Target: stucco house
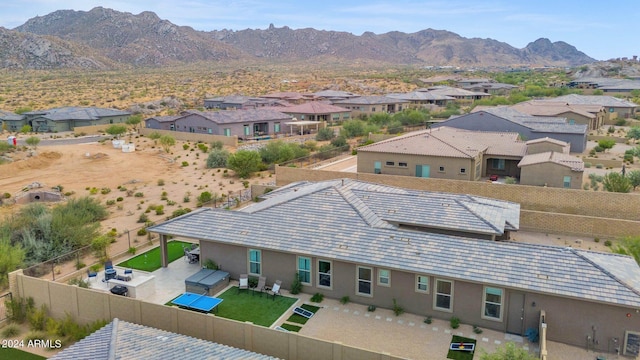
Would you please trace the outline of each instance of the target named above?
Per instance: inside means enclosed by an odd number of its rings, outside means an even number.
[[[338,106],[332,105],[322,101],[312,101],[280,109],[277,110],[301,121],[314,121],[337,122],[348,120],[351,118],[351,110]]]
[[[35,132],[48,132],[71,131],[78,127],[86,126],[103,125],[123,123],[131,116],[131,112],[108,108],[84,107],[62,107],[45,110],[33,111],[24,113],[21,120],[14,120],[9,123],[8,129],[13,130],[18,130],[24,125],[30,125]]]
[[[484,93],[494,95],[510,95],[512,91],[519,89],[519,87],[515,85],[502,83],[490,82],[484,82],[482,83],[477,83],[461,86],[463,89],[474,92],[479,93]]]
[[[448,86],[435,86],[424,89],[420,88],[415,91],[428,92],[434,95],[453,97],[457,102],[464,103],[470,103],[474,101],[490,97],[492,95],[482,92],[478,92],[466,90],[461,88],[457,88]]]
[[[548,117],[559,117],[566,118],[569,124],[586,124],[590,130],[596,130],[603,126],[605,121],[608,117],[606,108],[602,105],[582,104],[571,104],[555,101],[548,101],[532,100],[530,101],[522,102],[511,106],[511,108],[523,113],[535,116]]]
[[[159,234],[165,267],[168,236],[196,239],[200,242],[201,259],[213,259],[235,279],[241,274],[267,277],[268,281],[282,280],[283,288],[288,289],[296,276],[303,284],[302,292],[319,294],[338,299],[346,295],[355,303],[391,308],[395,299],[407,312],[444,319],[456,316],[464,323],[477,325],[483,328],[520,335],[539,326],[541,311],[545,312],[547,339],[582,347],[590,338],[602,350],[611,339],[624,339],[625,334],[640,332],[637,312],[640,306],[640,268],[631,257],[564,247],[488,240],[508,230],[519,229],[519,204],[474,196],[409,190],[349,179],[293,183],[264,195],[264,200],[237,211],[202,209],[151,227],[149,231]]]
[[[608,114],[611,119],[618,117],[626,118],[634,118],[640,106],[639,105],[627,100],[617,98],[612,96],[586,95],[569,94],[551,99],[555,102],[563,102],[568,104],[599,105],[605,107]]]
[[[447,104],[452,103],[457,99],[449,96],[435,94],[430,92],[414,91],[407,93],[392,93],[385,95],[388,97],[404,100],[409,102],[410,105],[414,107],[429,107],[430,105],[434,105],[440,107],[445,107]]]
[[[221,109],[225,110],[246,109],[253,109],[266,106],[275,106],[278,104],[277,100],[258,97],[253,97],[241,95],[231,95],[227,96],[223,96],[204,99],[204,107],[208,109]]]
[[[145,120],[145,126],[148,128],[181,131],[185,132],[200,133],[228,136],[236,136],[240,139],[251,139],[266,136],[273,136],[288,133],[285,123],[292,120],[291,116],[272,109],[259,108],[257,109],[235,110],[205,111],[191,110],[183,111],[178,118],[168,117],[155,117]]]
[[[370,95],[372,96],[361,96],[342,100],[332,101],[333,105],[348,109],[351,111],[353,117],[356,117],[360,115],[369,115],[377,113],[393,113],[402,111],[404,106],[409,103],[408,101],[384,96]]]
[[[497,107],[477,107],[470,113],[448,119],[439,123],[434,123],[432,127],[446,126],[469,130],[499,132],[517,132],[522,139],[529,140],[548,137],[570,143],[572,152],[582,153],[586,147],[588,130],[587,125],[583,124],[569,124],[566,118],[550,117],[536,117],[505,106]]]
[[[5,128],[9,131],[18,131],[23,127],[21,126],[28,125],[26,121],[25,116],[21,115],[8,111],[0,110],[0,125]]]
[[[365,173],[378,173],[394,175],[477,181],[491,174],[506,176],[519,177],[520,173],[517,165],[526,153],[526,144],[519,140],[519,133],[507,132],[485,132],[462,130],[445,126],[412,132],[358,148],[357,171]]]
[[[335,90],[324,90],[313,93],[313,95],[319,98],[327,100],[333,103],[333,102],[337,101],[359,97],[361,95],[345,91]]]
[[[551,151],[532,154],[526,154],[518,164],[520,171],[520,184],[527,185],[557,187],[576,189],[580,189],[582,186],[584,167],[584,163],[581,159],[566,153],[554,152]]]

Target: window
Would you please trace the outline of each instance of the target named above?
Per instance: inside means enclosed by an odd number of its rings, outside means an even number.
[[[453,282],[446,280],[436,279],[434,297],[434,309],[448,311],[452,311],[453,286]]]
[[[249,125],[244,125],[244,135],[250,135],[250,129]]]
[[[498,288],[484,287],[484,294],[483,309],[482,318],[493,320],[502,321],[502,312],[503,290]]]
[[[311,259],[307,257],[298,257],[298,261],[297,270],[299,276],[300,282],[307,285],[311,285]]]
[[[571,176],[564,176],[563,181],[563,187],[566,188],[571,188]]]
[[[374,174],[381,174],[381,163],[380,161],[376,161],[375,163],[374,161]]]
[[[492,167],[493,169],[504,170],[505,168],[505,160],[503,159],[492,159]]]
[[[359,295],[372,296],[372,279],[373,273],[372,268],[367,267],[357,266],[357,286],[356,293]]]
[[[376,108],[374,107],[372,107],[371,111],[374,112],[376,111]]]
[[[408,167],[408,164],[405,162],[399,162],[398,165],[400,167]]]
[[[446,171],[445,170],[445,167],[443,166],[439,166],[439,170],[437,171],[442,172]]]
[[[343,119],[348,119],[350,118],[350,114],[348,113],[344,113],[343,115]]]
[[[385,286],[390,286],[390,270],[386,269],[378,269],[378,285]]]
[[[569,119],[569,123],[570,125],[574,125],[575,124],[575,120],[573,119]]]
[[[429,279],[428,276],[420,275],[416,275],[416,290],[417,292],[421,292],[428,293],[428,283]]]
[[[300,118],[300,120],[304,120],[305,119],[305,115],[301,115]]]
[[[280,123],[274,123],[274,132],[277,133],[281,131],[280,127]]]
[[[391,161],[388,161],[384,164],[387,166],[394,166],[395,164],[395,163]]]
[[[332,264],[330,261],[318,260],[318,286],[321,287],[332,288],[331,269]]]
[[[248,254],[249,252],[249,272],[250,274],[261,275],[261,250],[249,249]]]
[[[227,137],[231,136],[231,133],[230,128],[225,128],[224,131],[224,136],[228,136]]]
[[[610,109],[609,107],[609,112],[612,113],[616,110],[612,107]]]
[[[212,134],[212,129],[210,128],[208,128],[207,131],[209,134]]]
[[[466,168],[460,168],[460,172],[461,174],[465,174],[466,172]]]

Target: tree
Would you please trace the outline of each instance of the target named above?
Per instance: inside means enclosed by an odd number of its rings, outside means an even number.
[[[627,133],[627,138],[633,139],[635,144],[639,138],[640,140],[640,126],[633,126],[635,127],[631,127]]]
[[[108,259],[108,248],[113,240],[107,235],[101,235],[91,240],[91,247],[94,252],[95,256],[101,259]]]
[[[105,129],[105,132],[117,138],[121,135],[127,132],[127,128],[125,125],[117,124],[113,124],[111,125]]]
[[[158,139],[160,139],[162,135],[158,132],[157,131],[153,131],[147,136],[154,141],[154,145],[158,145],[157,144]]]
[[[629,178],[626,177],[619,173],[615,172],[610,172],[604,176],[603,181],[603,186],[606,191],[612,192],[629,193],[632,189],[632,184]]]
[[[365,124],[363,121],[355,119],[356,120],[351,120],[343,122],[341,134],[347,138],[357,137],[365,135]]]
[[[159,138],[159,142],[167,154],[171,151],[171,147],[174,146],[176,141],[174,137],[170,135],[163,135]]]
[[[640,186],[640,170],[634,170],[627,173],[626,176],[629,180],[634,190],[639,186]]]
[[[496,352],[490,354],[484,353],[480,356],[480,360],[536,360],[537,358],[526,350],[516,346],[513,342],[507,342],[504,346],[497,348]]]
[[[130,125],[136,131],[138,131],[138,127],[139,125],[142,121],[142,115],[140,114],[130,116],[126,121],[126,124]]]
[[[238,150],[235,154],[231,154],[228,159],[228,166],[231,170],[235,171],[237,175],[241,178],[246,178],[250,177],[253,173],[259,170],[261,163],[261,158],[259,153],[255,151],[247,150]]]
[[[24,255],[24,251],[19,244],[12,245],[8,236],[6,237],[0,237],[0,286],[4,287],[8,285],[8,273],[17,269],[23,265]]]
[[[227,167],[227,163],[229,155],[229,151],[222,149],[212,149],[209,154],[206,163],[207,168],[223,168]]]
[[[25,125],[21,127],[20,132],[24,134],[28,133],[32,131],[32,127],[29,125]]]
[[[25,140],[26,144],[33,147],[34,149],[35,150],[40,142],[41,141],[39,137],[35,136],[31,136],[33,137],[30,137]]]
[[[640,236],[629,236],[620,240],[620,244],[612,248],[612,252],[624,255],[628,255],[633,257],[640,266]]]
[[[615,146],[616,142],[614,139],[603,139],[598,141],[598,146],[600,146],[606,153],[606,150],[613,148]]]

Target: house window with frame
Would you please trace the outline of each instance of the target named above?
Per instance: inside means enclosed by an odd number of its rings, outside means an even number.
[[[244,135],[246,136],[250,135],[250,126],[248,125],[244,125]]]
[[[439,170],[437,171],[442,172],[446,171],[445,170],[445,167],[443,166],[439,166]]]
[[[230,137],[231,135],[231,129],[229,128],[225,128],[224,131],[224,136]]]
[[[424,275],[416,275],[416,286],[415,291],[419,292],[428,293],[429,289],[428,282],[429,284],[429,277]]]
[[[395,166],[395,162],[391,161],[386,161],[385,166]]]
[[[361,266],[357,266],[357,283],[356,294],[358,295],[373,296],[372,289],[373,272],[372,268],[368,267]]]
[[[275,133],[279,133],[281,130],[281,128],[280,123],[274,123],[274,131]]]
[[[505,168],[505,159],[492,159],[492,168],[495,169],[500,170],[504,170]]]
[[[332,286],[332,277],[331,272],[332,262],[324,260],[318,260],[318,287],[331,288]]]
[[[482,318],[492,320],[498,321],[502,321],[503,295],[503,289],[484,286],[484,294],[482,314]]]
[[[249,270],[248,270],[250,274],[259,275],[261,275],[261,250],[251,249],[248,250],[249,264]]]
[[[453,282],[448,280],[436,279],[435,285],[434,298],[434,309],[438,310],[442,310],[452,312],[453,288]]]
[[[408,163],[404,162],[399,162],[398,165],[400,167],[408,167]]]
[[[566,188],[571,188],[571,176],[564,176],[563,179],[563,187]]]
[[[466,174],[466,168],[460,168],[460,174]]]
[[[311,285],[311,258],[299,256],[298,259],[298,263],[297,270],[299,278],[301,283],[307,285]]]
[[[386,286],[389,287],[390,285],[390,270],[386,269],[378,269],[378,285],[382,286]]]

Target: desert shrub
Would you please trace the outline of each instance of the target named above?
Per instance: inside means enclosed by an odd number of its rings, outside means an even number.
[[[145,213],[141,213],[137,221],[139,223],[145,223],[149,220],[147,215]]]
[[[450,319],[450,325],[452,329],[457,329],[460,325],[460,319],[458,317],[452,316]]]
[[[344,305],[349,303],[350,301],[350,297],[348,296],[343,296],[342,298],[341,296],[340,303]]]
[[[215,149],[219,149],[217,150],[223,149],[224,145],[222,141],[215,141],[211,143],[210,146],[212,150]]]
[[[129,247],[129,250],[128,248],[127,253],[132,254],[130,255],[135,255],[136,251],[137,251],[135,247]]]
[[[596,152],[603,152],[605,149],[599,145],[597,145],[592,149]]]
[[[86,281],[79,277],[77,277],[69,280],[68,283],[70,285],[77,285],[78,287],[85,288],[89,288],[89,284],[88,281]]]
[[[375,311],[377,307],[374,305],[370,305],[367,307],[367,311],[372,312],[374,312]]]
[[[158,215],[163,215],[164,213],[164,206],[162,205],[158,205],[155,210],[157,216]]]
[[[209,154],[207,158],[206,165],[207,168],[226,168],[229,155],[228,150],[213,148]]]
[[[619,126],[624,126],[628,123],[627,122],[624,118],[618,118],[617,122],[616,120],[616,125]]]
[[[426,324],[431,324],[432,322],[432,318],[431,316],[427,316],[424,320],[423,322]]]
[[[16,324],[10,324],[2,330],[2,334],[3,338],[11,338],[16,336],[20,334],[21,330],[19,326]]]
[[[144,193],[140,192],[136,192],[134,195],[134,197],[138,197],[139,198],[144,197]]]
[[[347,140],[344,136],[339,136],[331,141],[331,145],[334,147],[339,148],[345,147],[348,145]]]
[[[190,144],[185,144],[187,143],[183,144],[183,146],[182,146],[184,150],[188,150],[190,146],[188,145]]]
[[[26,299],[17,297],[5,301],[6,310],[8,319],[12,322],[19,323],[24,323],[27,319],[27,314],[31,312],[35,307],[34,299],[30,297]]]
[[[30,325],[30,329],[33,331],[44,331],[45,329],[46,321],[48,317],[48,311],[46,305],[42,304],[41,307],[27,312],[27,318]]]
[[[209,149],[204,143],[198,143],[197,146],[203,153],[207,153]]]
[[[299,273],[296,273],[292,282],[291,286],[290,293],[294,295],[299,294],[302,289],[302,284],[301,282]]]
[[[5,199],[7,199],[11,198],[11,194],[7,192],[3,193],[2,197]]]
[[[599,163],[594,166],[598,169],[602,169],[604,167],[603,164],[601,164]]]
[[[329,128],[322,128],[324,129],[319,129],[315,137],[316,141],[326,141],[331,140],[335,137],[335,133],[333,129]]]
[[[228,159],[228,168],[234,171],[241,178],[248,178],[254,173],[260,169],[262,163],[260,154],[258,152],[249,150],[240,150],[235,153],[230,155]]]
[[[604,243],[605,246],[610,247],[612,246],[612,242],[609,240],[605,240]]]
[[[117,202],[116,201],[112,199],[113,200],[108,200],[106,201],[106,205],[109,206],[113,205]]]
[[[505,184],[514,184],[516,183],[516,179],[513,177],[507,176],[505,179]]]
[[[123,197],[117,197],[116,201],[118,202],[122,202],[124,200]]]
[[[147,231],[146,228],[141,228],[137,231],[137,235],[140,236],[142,236],[147,235]]]
[[[365,127],[366,123],[360,120],[355,119],[353,120],[345,121],[342,125],[342,129],[340,135],[346,138],[351,138],[363,136],[367,133]]]
[[[592,164],[589,162],[584,162],[584,167],[587,168],[591,168]]]
[[[101,195],[102,194],[105,195],[111,192],[111,189],[106,187],[105,187],[100,190]]]
[[[473,325],[473,332],[476,334],[480,334],[484,331],[481,328],[476,325]]]
[[[259,150],[259,153],[263,163],[268,164],[276,164],[307,156],[309,155],[309,150],[296,143],[285,142],[280,140],[270,142]]]
[[[181,166],[183,167],[187,167],[189,165],[188,161],[182,161]]]
[[[157,185],[160,186],[164,186],[165,184],[165,180],[163,179],[158,179],[157,181]]]
[[[320,293],[316,293],[309,299],[313,302],[319,303],[323,301],[324,297],[324,295]]]
[[[396,316],[402,315],[401,314],[405,311],[403,307],[398,304],[396,299],[394,297],[393,301],[392,310]]]
[[[190,208],[180,208],[182,209],[178,209],[172,212],[171,217],[170,215],[169,219],[184,215],[192,211]]]

